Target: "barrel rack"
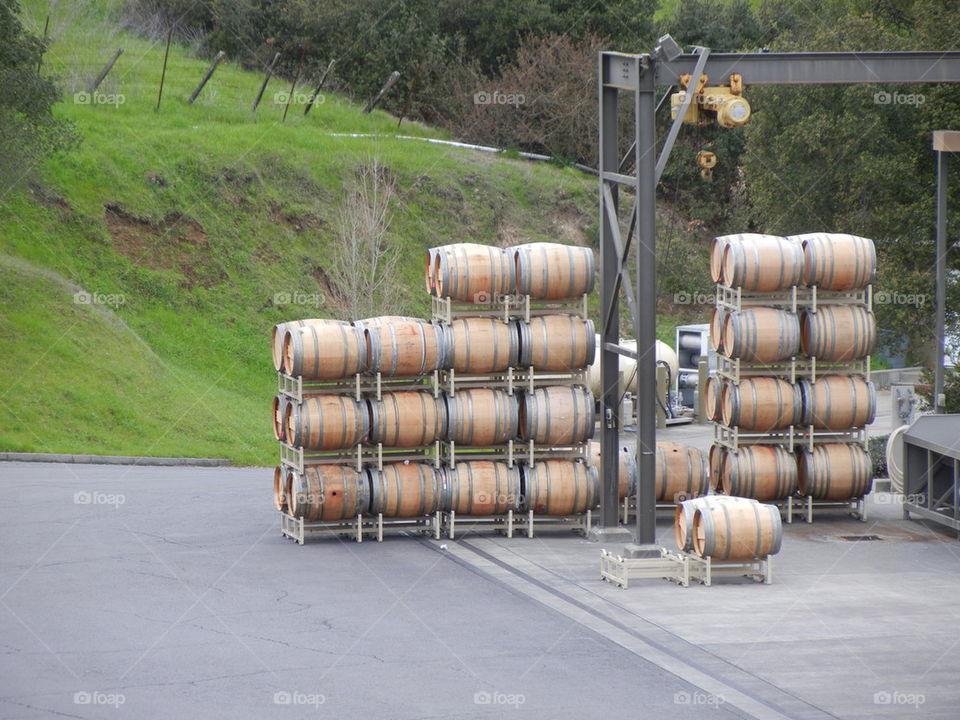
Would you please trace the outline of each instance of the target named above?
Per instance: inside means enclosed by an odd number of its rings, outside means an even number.
[[[601,579],[624,589],[628,588],[630,579],[664,578],[687,588],[692,580],[711,587],[714,577],[746,577],[765,584],[772,584],[771,556],[745,561],[718,561],[709,557],[703,558],[684,551],[671,552],[661,547],[661,556],[651,558],[624,558],[605,549],[601,551],[600,570]]]
[[[355,519],[325,522],[314,522],[295,517],[285,512],[280,512],[281,533],[301,545],[309,538],[324,536],[337,536],[360,543],[364,536],[370,536],[382,543],[384,533],[414,532],[429,535],[436,539],[441,538],[441,520],[440,513],[414,518],[384,518],[382,514],[367,516],[358,515]]]
[[[430,391],[436,398],[440,392],[440,371],[433,372],[413,378],[395,378],[384,376],[378,372],[374,374],[356,374],[348,381],[317,381],[305,380],[301,377],[278,373],[278,393],[286,396],[296,402],[301,403],[305,395],[318,394],[351,394],[358,401],[367,397],[377,400],[382,399],[382,393],[408,390],[413,391]]]
[[[529,295],[504,295],[493,297],[483,293],[476,302],[465,302],[431,296],[433,319],[449,324],[456,319],[468,317],[489,317],[500,318],[506,322],[512,319],[520,319],[528,322],[533,317],[558,314],[574,315],[584,320],[588,319],[588,298],[586,294],[572,299],[548,301],[532,300]]]
[[[463,532],[464,525],[468,531],[486,527],[511,538],[518,532],[529,538],[534,538],[536,530],[551,530],[572,531],[587,536],[593,523],[593,514],[590,509],[583,513],[564,516],[537,515],[533,510],[515,512],[511,510],[505,514],[488,516],[468,516],[458,515],[453,511],[442,514],[442,525],[443,531],[449,539],[455,539],[458,531]]]
[[[733,288],[717,282],[715,295],[716,307],[727,312],[738,312],[749,306],[774,307],[796,313],[803,310],[817,311],[820,306],[862,305],[871,313],[873,308],[872,284],[854,291],[826,291],[815,287],[793,286],[787,291],[767,293],[744,293],[741,288]],[[814,357],[798,356],[777,363],[753,363],[727,357],[718,352],[716,369],[711,373],[718,379],[739,385],[742,378],[778,376],[794,384],[803,379],[815,382],[819,375],[861,376],[870,381],[870,356],[850,362],[825,362]],[[818,429],[814,426],[796,425],[780,430],[766,432],[744,431],[719,421],[714,421],[714,444],[735,452],[742,446],[759,444],[782,445],[792,453],[801,448],[812,449],[820,443],[857,443],[867,449],[868,440],[866,427],[834,431]],[[772,503],[780,507],[787,523],[792,523],[795,512],[801,513],[805,521],[812,524],[815,509],[844,509],[859,520],[866,520],[864,497],[840,501],[818,500],[810,496],[801,496],[798,489],[796,494]]]

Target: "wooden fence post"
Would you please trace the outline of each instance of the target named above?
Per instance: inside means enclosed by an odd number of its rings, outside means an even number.
[[[188,100],[188,104],[193,104],[196,99],[214,72],[218,65],[225,55],[225,51],[222,50],[217,53],[207,70],[203,78]]]
[[[376,106],[382,98],[397,81],[400,77],[400,73],[397,71],[393,71],[378,93],[371,99],[363,110],[363,113],[370,113]]]
[[[261,86],[253,104],[252,109],[255,112],[267,87],[268,83],[272,76],[274,67],[280,56],[280,52],[277,52],[268,66],[265,72],[265,75]]]
[[[119,48],[93,81],[88,85],[87,90],[88,93],[93,93],[99,86],[112,68],[119,57],[122,53],[123,49]]]

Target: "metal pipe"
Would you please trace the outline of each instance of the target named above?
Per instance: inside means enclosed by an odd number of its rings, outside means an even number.
[[[934,408],[936,413],[944,413],[944,369],[945,333],[946,260],[947,185],[949,153],[936,150],[936,303],[935,326],[937,353],[935,369],[934,398]]]

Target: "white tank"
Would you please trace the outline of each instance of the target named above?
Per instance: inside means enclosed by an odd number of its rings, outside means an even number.
[[[636,361],[620,354],[619,361],[619,370],[624,376],[626,387],[620,391],[627,390],[633,393],[637,393]],[[670,370],[670,378],[672,382],[676,379],[678,370],[678,360],[675,351],[669,346],[658,340],[656,346],[657,360],[668,363]],[[599,399],[601,388],[600,375],[601,339],[597,334],[596,339],[597,350],[594,361],[589,368],[589,386],[594,395]],[[636,350],[637,344],[635,340],[627,340],[621,339],[619,345],[629,349]]]

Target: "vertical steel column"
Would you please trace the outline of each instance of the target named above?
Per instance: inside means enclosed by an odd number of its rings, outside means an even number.
[[[936,150],[936,304],[935,327],[937,350],[937,356],[935,368],[934,407],[936,413],[943,413],[945,409],[942,400],[944,389],[945,316],[946,270],[946,240],[948,152]]]
[[[654,60],[649,54],[641,57],[641,71],[635,102],[637,144],[635,151],[635,164],[637,176],[637,215],[636,290],[638,319],[637,360],[638,400],[637,460],[638,466],[636,532],[635,542],[640,545],[653,545],[656,536],[655,515],[656,382],[656,302],[657,298],[656,275],[656,162],[657,158],[655,116],[656,109]]]
[[[601,295],[602,321],[609,316],[610,322],[601,326],[600,360],[601,378],[601,504],[601,527],[617,528],[619,520],[618,483],[618,456],[619,440],[616,420],[619,402],[619,355],[605,347],[607,343],[619,344],[619,299],[617,290],[618,256],[613,239],[618,216],[609,212],[604,201],[605,172],[617,172],[619,168],[618,133],[618,111],[619,89],[606,83],[611,72],[607,55],[599,53],[599,203],[601,219],[600,234]],[[611,181],[609,189],[613,199],[615,209],[619,207],[617,185]]]

